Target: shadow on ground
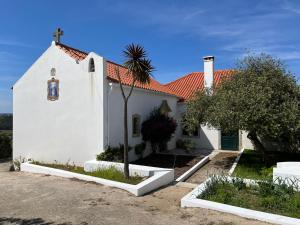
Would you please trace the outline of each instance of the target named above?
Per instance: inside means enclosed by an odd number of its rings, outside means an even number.
[[[27,225],[71,225],[73,224],[69,222],[63,223],[61,223],[47,222],[41,218],[36,218],[24,219],[20,218],[6,217],[0,217],[0,225],[9,224]],[[85,225],[89,223],[81,223],[81,225]]]

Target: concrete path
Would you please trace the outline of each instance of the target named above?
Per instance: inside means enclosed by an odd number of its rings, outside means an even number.
[[[187,187],[169,186],[142,197],[136,197],[122,190],[108,187],[91,183],[57,177],[25,173],[21,172],[0,172],[0,224],[78,224],[103,224],[107,225],[112,224],[132,225],[143,224],[183,225],[188,224],[230,225],[237,224],[250,225],[266,224],[261,222],[252,220],[245,219],[240,217],[211,210],[190,208],[184,209],[180,207],[180,199],[192,189]]]
[[[201,168],[185,181],[185,182],[199,184],[203,182],[212,174],[226,174],[228,173],[236,158],[238,154],[238,152],[228,152],[220,151],[218,152],[213,152],[217,154],[214,154],[210,161]]]

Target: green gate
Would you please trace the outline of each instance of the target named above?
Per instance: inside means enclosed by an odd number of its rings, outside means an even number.
[[[238,150],[239,148],[239,132],[237,131],[234,131],[230,132],[221,132],[221,149],[224,150]]]

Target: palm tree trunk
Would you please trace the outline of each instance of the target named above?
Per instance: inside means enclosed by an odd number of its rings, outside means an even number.
[[[127,116],[128,112],[127,111],[127,107],[128,99],[124,99],[124,172],[125,178],[129,179],[129,170],[128,153],[128,120]]]

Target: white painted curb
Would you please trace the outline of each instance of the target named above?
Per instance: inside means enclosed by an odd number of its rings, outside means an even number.
[[[245,149],[243,148],[238,155],[233,164],[231,168],[228,173],[230,177],[232,175],[239,161],[241,156],[243,153]]]
[[[197,196],[201,194],[205,189],[205,185],[208,180],[201,184],[181,199],[181,207],[198,207],[203,208],[220,211],[222,212],[234,214],[239,216],[252,219],[256,219],[262,221],[277,224],[296,225],[300,224],[300,219],[269,213],[267,213],[250,209],[243,208],[215,202],[209,201],[207,200],[197,199]]]
[[[197,170],[207,163],[209,160],[209,156],[206,156],[191,168],[175,180],[175,181],[179,182],[183,182],[184,181],[197,171]]]
[[[157,189],[162,186],[166,185],[174,181],[174,170],[172,169],[156,168],[152,167],[140,166],[144,171],[148,171],[149,178],[136,185],[129,184],[95,177],[86,175],[53,168],[42,166],[31,164],[30,162],[26,162],[21,164],[21,171],[33,173],[46,174],[62,177],[69,178],[76,178],[81,180],[94,182],[108,186],[115,187],[125,190],[137,196],[141,196],[149,192]]]

